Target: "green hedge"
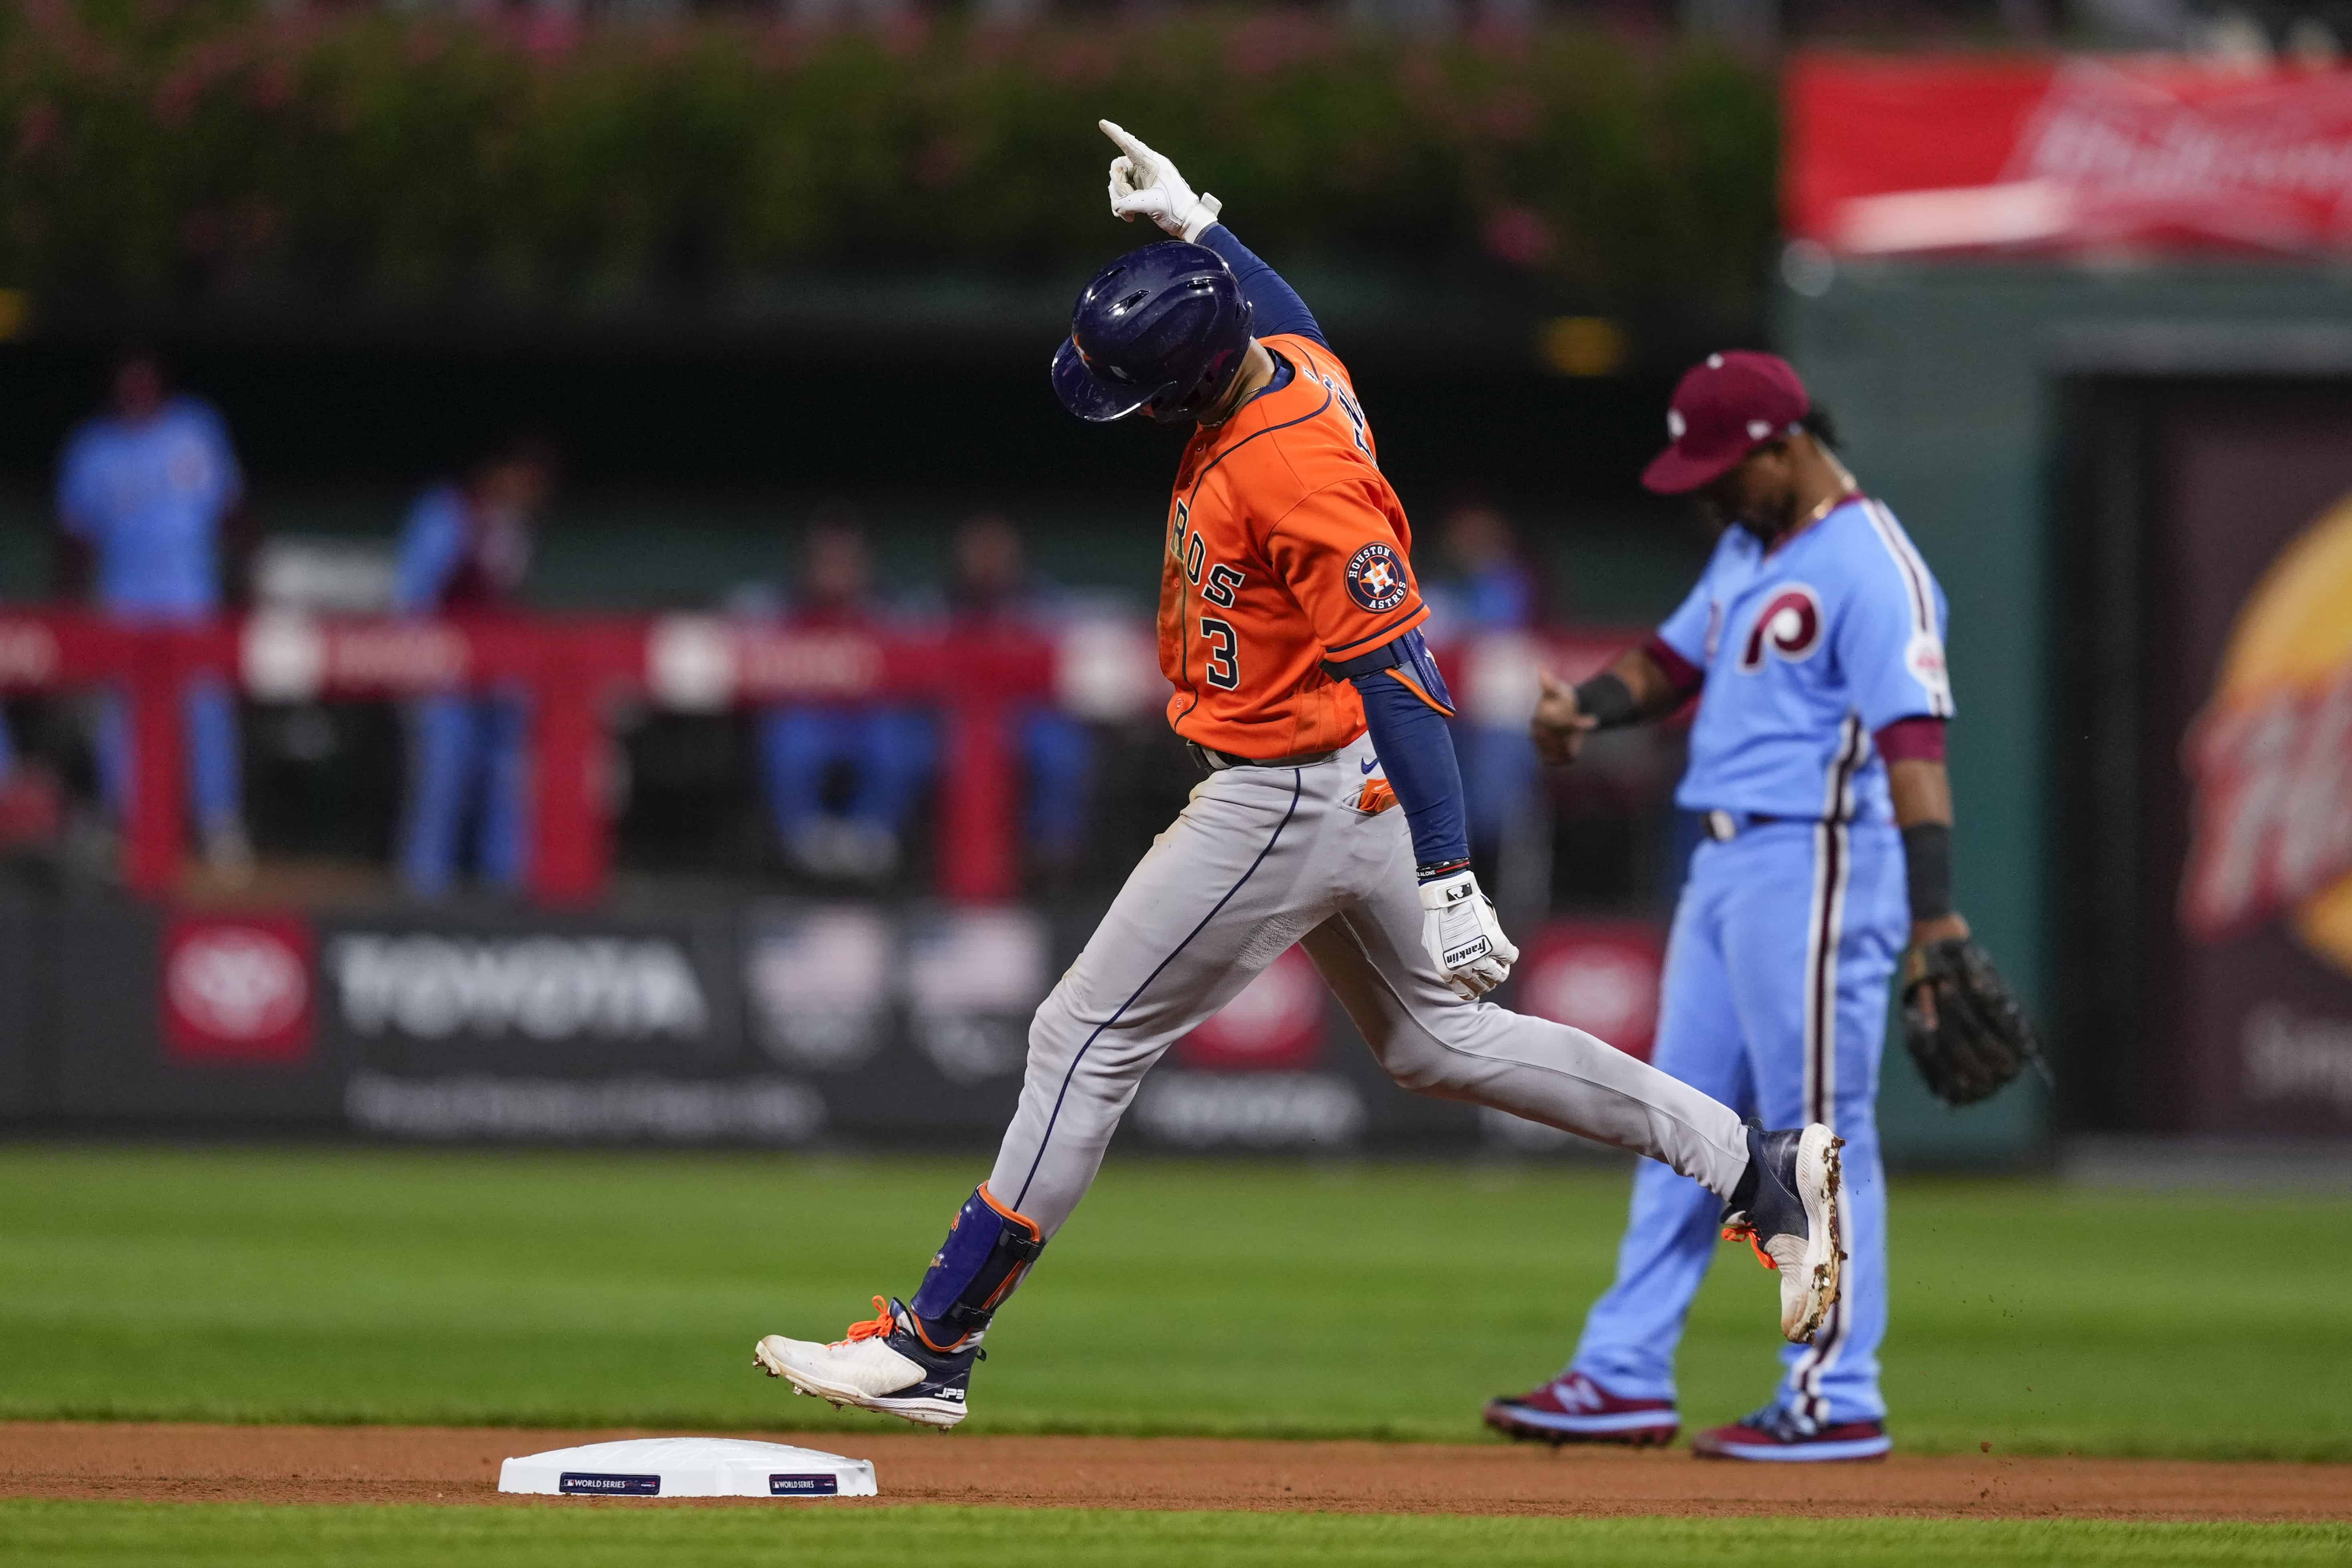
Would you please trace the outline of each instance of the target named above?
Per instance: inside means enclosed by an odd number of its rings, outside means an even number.
[[[8,0],[0,34],[0,282],[46,296],[140,302],[274,291],[395,302],[470,298],[588,308],[697,292],[716,296],[800,271],[980,269],[1028,276],[1079,273],[1136,236],[1107,222],[1101,176],[1110,151],[1092,124],[1108,114],[1178,156],[1190,177],[1223,198],[1240,233],[1284,260],[1534,277],[1558,300],[1616,307],[1671,301],[1738,311],[1753,301],[1772,231],[1776,127],[1769,75],[1732,57],[1572,31],[1444,46],[1377,40],[1291,16],[999,36],[942,26],[893,38],[802,34],[733,20],[535,36],[525,28],[372,14],[267,19],[232,0]]]

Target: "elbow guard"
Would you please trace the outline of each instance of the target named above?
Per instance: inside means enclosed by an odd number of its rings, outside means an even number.
[[[1400,683],[1430,706],[1448,718],[1454,716],[1456,707],[1433,653],[1421,632],[1417,628],[1365,654],[1344,661],[1324,660],[1322,669],[1335,679],[1348,680],[1362,687],[1366,680],[1385,675]]]

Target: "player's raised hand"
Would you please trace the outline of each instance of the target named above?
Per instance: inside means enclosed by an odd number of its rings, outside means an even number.
[[[1479,886],[1473,873],[1465,869],[1420,883],[1420,898],[1424,912],[1423,935],[1424,946],[1446,985],[1463,998],[1474,1001],[1506,980],[1519,953],[1503,934],[1494,906]]]
[[[1544,763],[1564,768],[1577,760],[1584,737],[1599,727],[1596,717],[1580,710],[1575,688],[1558,680],[1549,670],[1538,667],[1537,673],[1541,693],[1530,721],[1530,734]]]
[[[1098,127],[1121,151],[1110,164],[1108,188],[1112,213],[1126,222],[1147,216],[1170,235],[1192,242],[1217,221],[1222,205],[1218,198],[1204,193],[1197,195],[1171,162],[1112,121],[1099,120]]]

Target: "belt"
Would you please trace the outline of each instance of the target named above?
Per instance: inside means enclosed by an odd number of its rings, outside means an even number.
[[[1236,768],[1284,768],[1315,766],[1330,760],[1339,754],[1334,750],[1264,759],[1246,758],[1216,750],[1188,740],[1185,744],[1194,761],[1207,772],[1212,773]]]
[[[1729,842],[1740,833],[1753,828],[1779,823],[1818,821],[1759,813],[1737,813],[1717,809],[1705,811],[1702,820],[1707,837],[1717,842]]]

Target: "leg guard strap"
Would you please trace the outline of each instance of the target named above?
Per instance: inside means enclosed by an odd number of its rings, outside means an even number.
[[[1045,1245],[1040,1226],[998,1204],[983,1184],[963,1205],[909,1304],[920,1336],[936,1351],[961,1349],[982,1334],[1000,1303],[1013,1292]]]

